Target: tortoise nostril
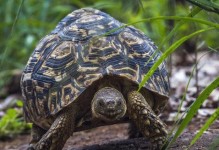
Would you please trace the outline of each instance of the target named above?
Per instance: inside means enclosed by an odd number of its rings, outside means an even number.
[[[115,105],[115,101],[113,100],[109,100],[108,102],[107,100],[107,105],[114,106]]]

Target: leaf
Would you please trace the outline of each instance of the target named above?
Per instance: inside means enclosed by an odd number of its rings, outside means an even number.
[[[17,116],[17,111],[14,109],[8,109],[7,112],[8,117],[12,119],[12,118],[16,118]]]
[[[21,100],[17,100],[16,103],[18,107],[22,107],[23,106],[23,102]]]
[[[213,0],[186,0],[189,2],[199,7],[201,7],[201,8],[206,10],[207,11],[215,12],[215,13],[219,14],[219,5],[218,5],[213,2],[211,1]]]

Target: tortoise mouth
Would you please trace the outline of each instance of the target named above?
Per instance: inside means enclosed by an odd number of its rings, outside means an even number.
[[[102,111],[98,112],[102,115],[107,116],[115,116],[119,115],[122,111],[120,108],[119,110],[114,110]]]
[[[124,111],[121,109],[117,110],[102,110],[98,112],[100,116],[101,119],[109,121],[109,120],[113,121],[114,120],[118,120],[124,116]]]

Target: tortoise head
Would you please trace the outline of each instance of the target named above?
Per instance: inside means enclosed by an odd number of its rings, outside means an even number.
[[[114,88],[109,87],[105,87],[100,89],[95,93],[95,94],[92,101],[91,106],[93,116],[100,119],[107,121],[111,121],[118,120],[124,116],[126,112],[127,106],[126,107],[126,102],[121,92],[120,92]]]

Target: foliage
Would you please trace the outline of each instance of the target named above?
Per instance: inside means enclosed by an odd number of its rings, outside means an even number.
[[[11,108],[7,110],[5,115],[0,119],[0,139],[10,138],[15,136],[16,135],[25,131],[26,130],[31,128],[31,125],[24,122],[22,118],[22,111],[21,113],[20,109]],[[17,101],[17,107],[22,107],[22,103],[21,101]]]
[[[212,1],[214,0],[198,0],[200,1],[194,0],[186,0],[194,4],[195,5],[196,5],[208,11],[214,12],[219,14],[219,5],[217,5],[217,4]]]

